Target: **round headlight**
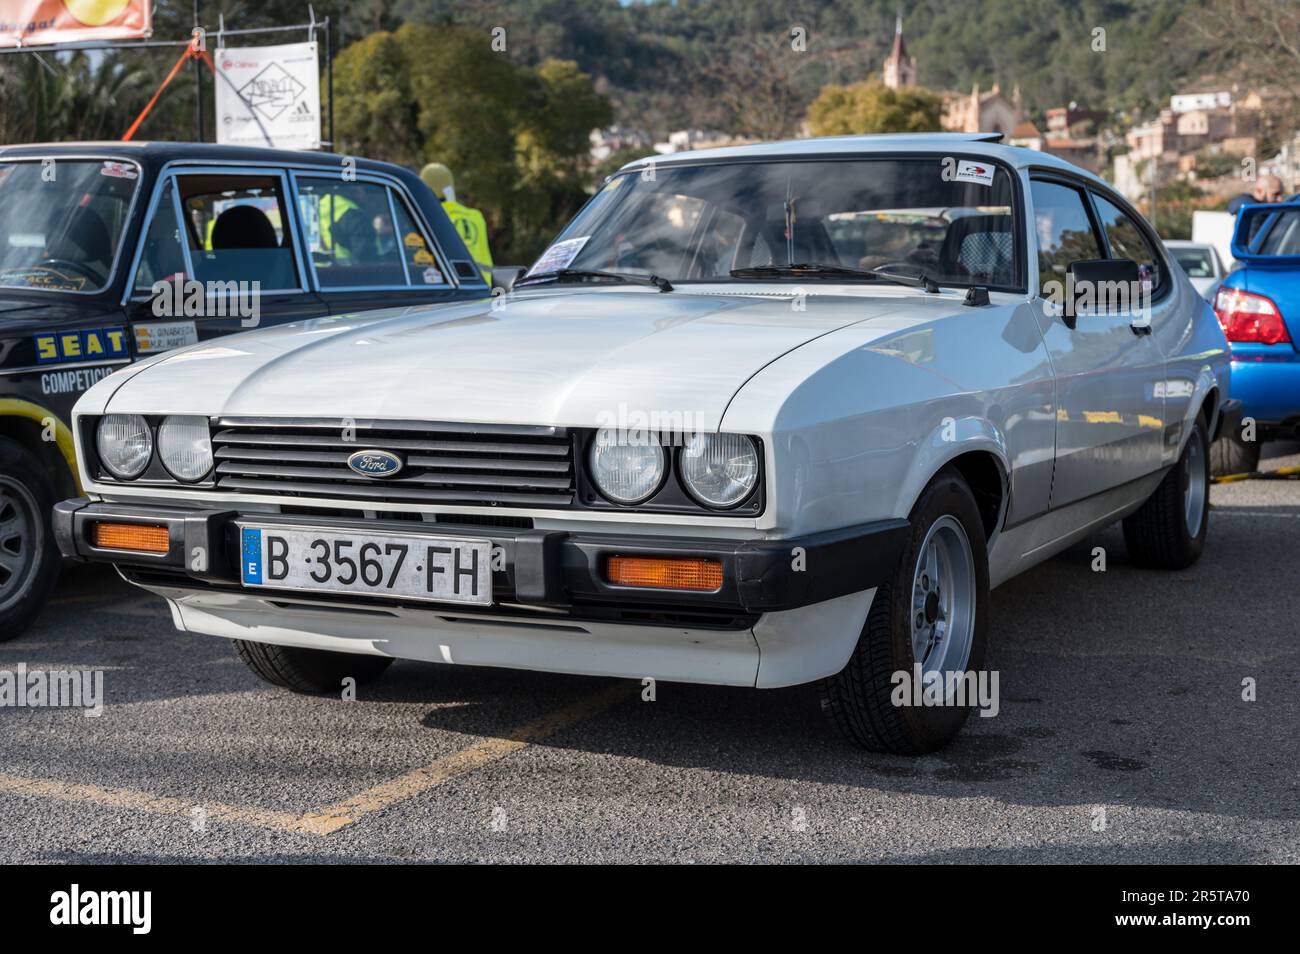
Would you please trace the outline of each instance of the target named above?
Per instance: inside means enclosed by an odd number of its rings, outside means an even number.
[[[662,484],[667,468],[665,451],[658,442],[641,435],[629,442],[627,433],[614,429],[601,429],[596,435],[590,450],[590,473],[598,489],[611,501],[621,504],[636,504],[650,497]]]
[[[686,489],[697,501],[711,508],[725,509],[737,505],[749,496],[756,484],[759,470],[758,452],[753,440],[745,436],[729,434],[695,434],[683,449],[680,456],[680,474]]]
[[[179,480],[189,482],[197,481],[206,475],[212,468],[213,459],[207,418],[198,416],[168,416],[158,428],[158,445],[159,455],[167,471]]]
[[[112,475],[121,479],[131,479],[140,475],[147,466],[152,454],[152,436],[148,425],[144,418],[138,415],[109,414],[102,418],[97,429],[96,444],[100,460],[104,466]]]

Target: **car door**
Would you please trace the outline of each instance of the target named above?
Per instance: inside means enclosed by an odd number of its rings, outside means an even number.
[[[1182,299],[1173,270],[1178,267],[1163,251],[1163,244],[1135,213],[1122,207],[1122,200],[1095,189],[1089,190],[1110,258],[1135,261],[1149,296],[1140,315],[1133,315],[1134,321],[1149,328],[1147,343],[1164,357],[1158,371],[1153,367],[1153,399],[1162,400],[1163,431],[1160,451],[1163,464],[1172,464],[1177,458],[1181,444],[1182,423],[1192,411],[1190,404],[1197,392],[1197,385],[1203,365],[1203,356],[1188,352],[1185,344],[1194,333],[1195,315],[1205,308],[1200,295],[1189,301]]]
[[[1164,400],[1156,381],[1163,378],[1163,357],[1132,309],[1081,314],[1073,321],[1060,313],[1045,324],[1044,337],[1056,377],[1057,403],[1056,450],[1050,502],[1053,509],[1076,503],[1137,479],[1160,468]],[[1108,258],[1108,247],[1085,187],[1067,178],[1035,177],[1031,180],[1032,220],[1037,237],[1040,303],[1050,312],[1049,301],[1058,301],[1072,262]]]
[[[292,214],[287,175],[283,170],[192,167],[172,170],[159,178],[136,253],[126,306],[138,354],[148,354],[239,331],[323,315],[326,309],[309,286],[304,255]]]
[[[336,173],[299,171],[292,176],[297,210],[301,223],[313,287],[331,313],[451,301],[466,297],[459,291],[457,275],[403,188],[395,181],[362,172],[345,179]]]

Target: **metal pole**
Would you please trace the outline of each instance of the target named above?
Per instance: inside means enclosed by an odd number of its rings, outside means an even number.
[[[334,126],[334,89],[333,84],[332,41],[331,18],[326,18],[324,22],[326,53],[326,60],[328,103],[328,136],[331,150],[335,149]]]
[[[196,141],[203,142],[205,138],[204,123],[204,114],[205,113],[201,64],[200,60],[196,57],[193,61],[193,67],[196,90],[196,102],[195,122],[197,135]],[[193,26],[198,29],[201,25],[200,4],[201,0],[193,0]]]

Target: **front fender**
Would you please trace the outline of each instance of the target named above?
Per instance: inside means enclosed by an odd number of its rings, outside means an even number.
[[[1010,459],[1003,431],[988,419],[972,416],[958,418],[946,418],[937,425],[918,443],[910,466],[894,500],[893,508],[897,514],[904,516],[910,512],[926,486],[941,469],[963,454],[974,452],[987,453],[996,459],[1002,482],[1002,510],[999,516],[998,525],[1008,508]]]

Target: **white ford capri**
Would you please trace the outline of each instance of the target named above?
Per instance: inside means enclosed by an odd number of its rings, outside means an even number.
[[[1133,208],[1101,180],[1057,159],[973,134],[824,139],[687,153],[633,163],[612,177],[509,293],[481,301],[325,317],[224,338],[133,365],[96,384],[76,405],[74,428],[85,496],[56,507],[56,530],[67,557],[115,563],[128,580],[166,598],[180,630],[233,638],[244,662],[270,682],[299,691],[337,691],[342,680],[376,678],[393,659],[768,688],[815,682],[832,722],[866,748],[905,753],[929,752],[955,736],[975,702],[964,690],[984,672],[991,588],[1119,519],[1133,562],[1182,569],[1199,558],[1207,534],[1208,444],[1232,416],[1227,345],[1214,315]]]

